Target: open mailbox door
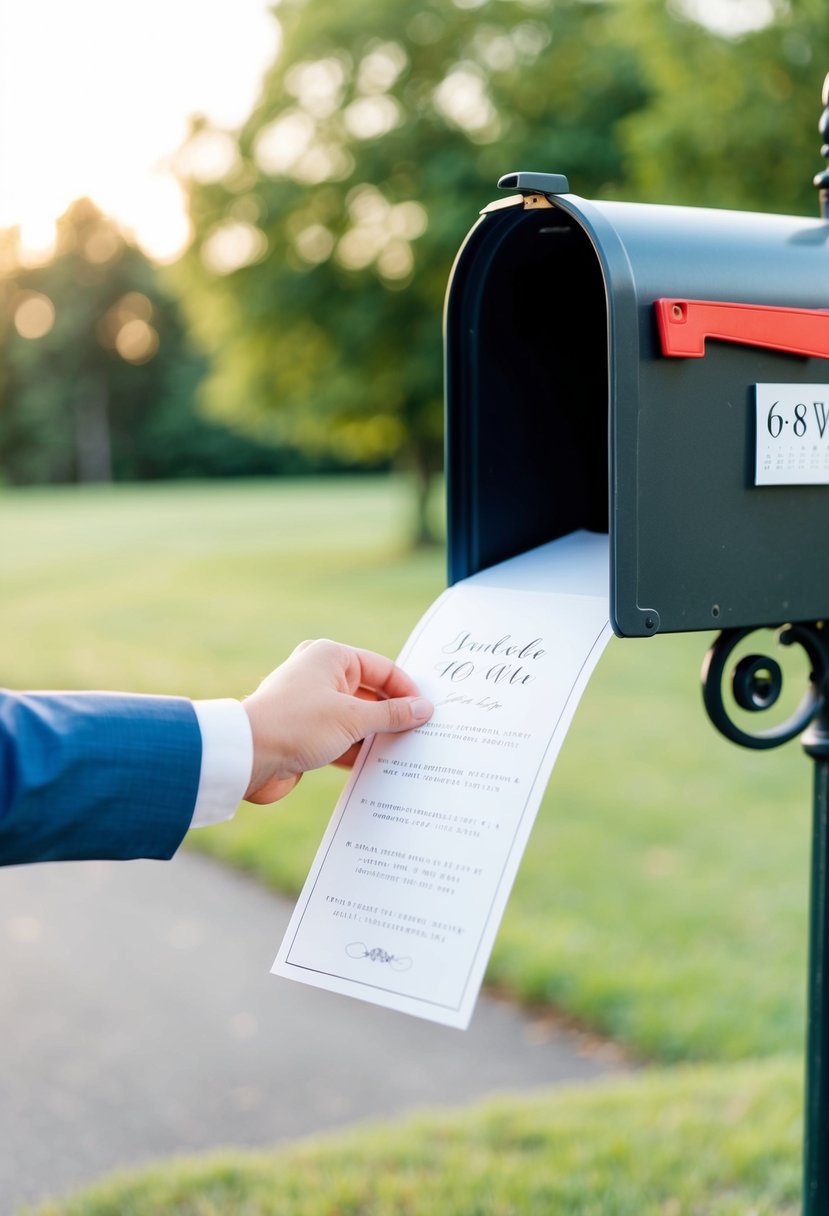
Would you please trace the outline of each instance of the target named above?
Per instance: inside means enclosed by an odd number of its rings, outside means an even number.
[[[445,316],[449,582],[578,528],[609,532],[611,557],[610,605],[613,628],[621,635],[777,624],[829,618],[829,564],[815,563],[829,529],[829,222],[798,217],[583,200],[571,193],[559,175],[511,174],[498,184],[518,192],[486,208],[458,254],[449,285]]]

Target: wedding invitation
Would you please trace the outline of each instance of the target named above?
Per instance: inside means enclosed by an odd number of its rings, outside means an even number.
[[[502,915],[546,785],[582,693],[608,639],[608,537],[577,532],[478,574],[444,591],[416,626],[398,661],[435,705],[434,717],[425,726],[404,734],[374,736],[366,741],[335,810],[273,966],[273,973],[462,1029],[469,1023]]]

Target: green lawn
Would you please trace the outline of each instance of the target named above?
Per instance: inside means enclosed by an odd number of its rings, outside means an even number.
[[[772,1060],[763,1064],[668,1070],[629,1081],[494,1102],[471,1111],[412,1118],[391,1125],[373,1126],[268,1154],[216,1154],[205,1159],[168,1163],[133,1176],[110,1179],[66,1202],[41,1208],[41,1216],[586,1216],[794,1216],[799,1210],[800,1070],[789,1062]]]
[[[545,799],[493,956],[490,979],[530,1002],[547,1002],[605,1032],[648,1060],[709,1060],[716,1065],[656,1069],[627,1081],[494,1103],[481,1109],[376,1127],[270,1154],[233,1154],[159,1166],[128,1179],[113,1179],[43,1212],[47,1216],[518,1216],[538,1212],[585,1216],[792,1216],[798,1209],[810,773],[795,744],[776,754],[745,753],[720,739],[705,720],[696,684],[707,637],[693,636],[612,643],[585,697]],[[196,695],[242,695],[301,638],[326,634],[393,653],[444,582],[442,554],[407,551],[408,490],[400,480],[346,480],[0,492],[0,538],[6,570],[0,617],[4,640],[0,683],[16,687],[103,687]],[[299,889],[343,779],[333,770],[307,776],[293,795],[273,810],[242,808],[233,822],[190,839],[284,891]]]
[[[732,1059],[801,1051],[802,1039],[808,861],[809,769],[796,744],[774,754],[746,753],[720,739],[706,721],[698,694],[698,670],[708,638],[691,635],[612,643],[585,697],[547,794],[493,955],[490,980],[530,1001],[549,1001],[650,1059]],[[204,695],[241,695],[305,636],[328,635],[393,653],[444,582],[441,553],[410,553],[404,544],[411,502],[404,482],[382,478],[317,481],[10,491],[0,494],[0,539],[6,568],[0,622],[4,638],[0,683],[17,687],[103,687]],[[293,796],[271,811],[244,807],[232,824],[191,836],[191,841],[245,867],[280,889],[295,893],[304,878],[343,778],[334,770],[307,776]]]

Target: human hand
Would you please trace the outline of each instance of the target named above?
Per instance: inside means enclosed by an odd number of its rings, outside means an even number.
[[[257,803],[274,803],[295,787],[303,772],[333,763],[352,764],[360,742],[372,732],[400,732],[423,724],[433,713],[432,703],[420,697],[413,681],[389,659],[375,653],[326,640],[302,642],[282,665],[270,674],[253,694],[242,702],[250,722],[253,740],[253,772],[244,799]]]

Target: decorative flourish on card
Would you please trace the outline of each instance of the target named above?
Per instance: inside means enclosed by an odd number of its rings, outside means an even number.
[[[395,956],[378,947],[370,949],[362,942],[348,944],[346,951],[349,957],[356,959],[366,958],[373,962],[380,962],[388,965],[395,971],[399,972],[408,971],[412,966],[412,959],[407,956]]]

